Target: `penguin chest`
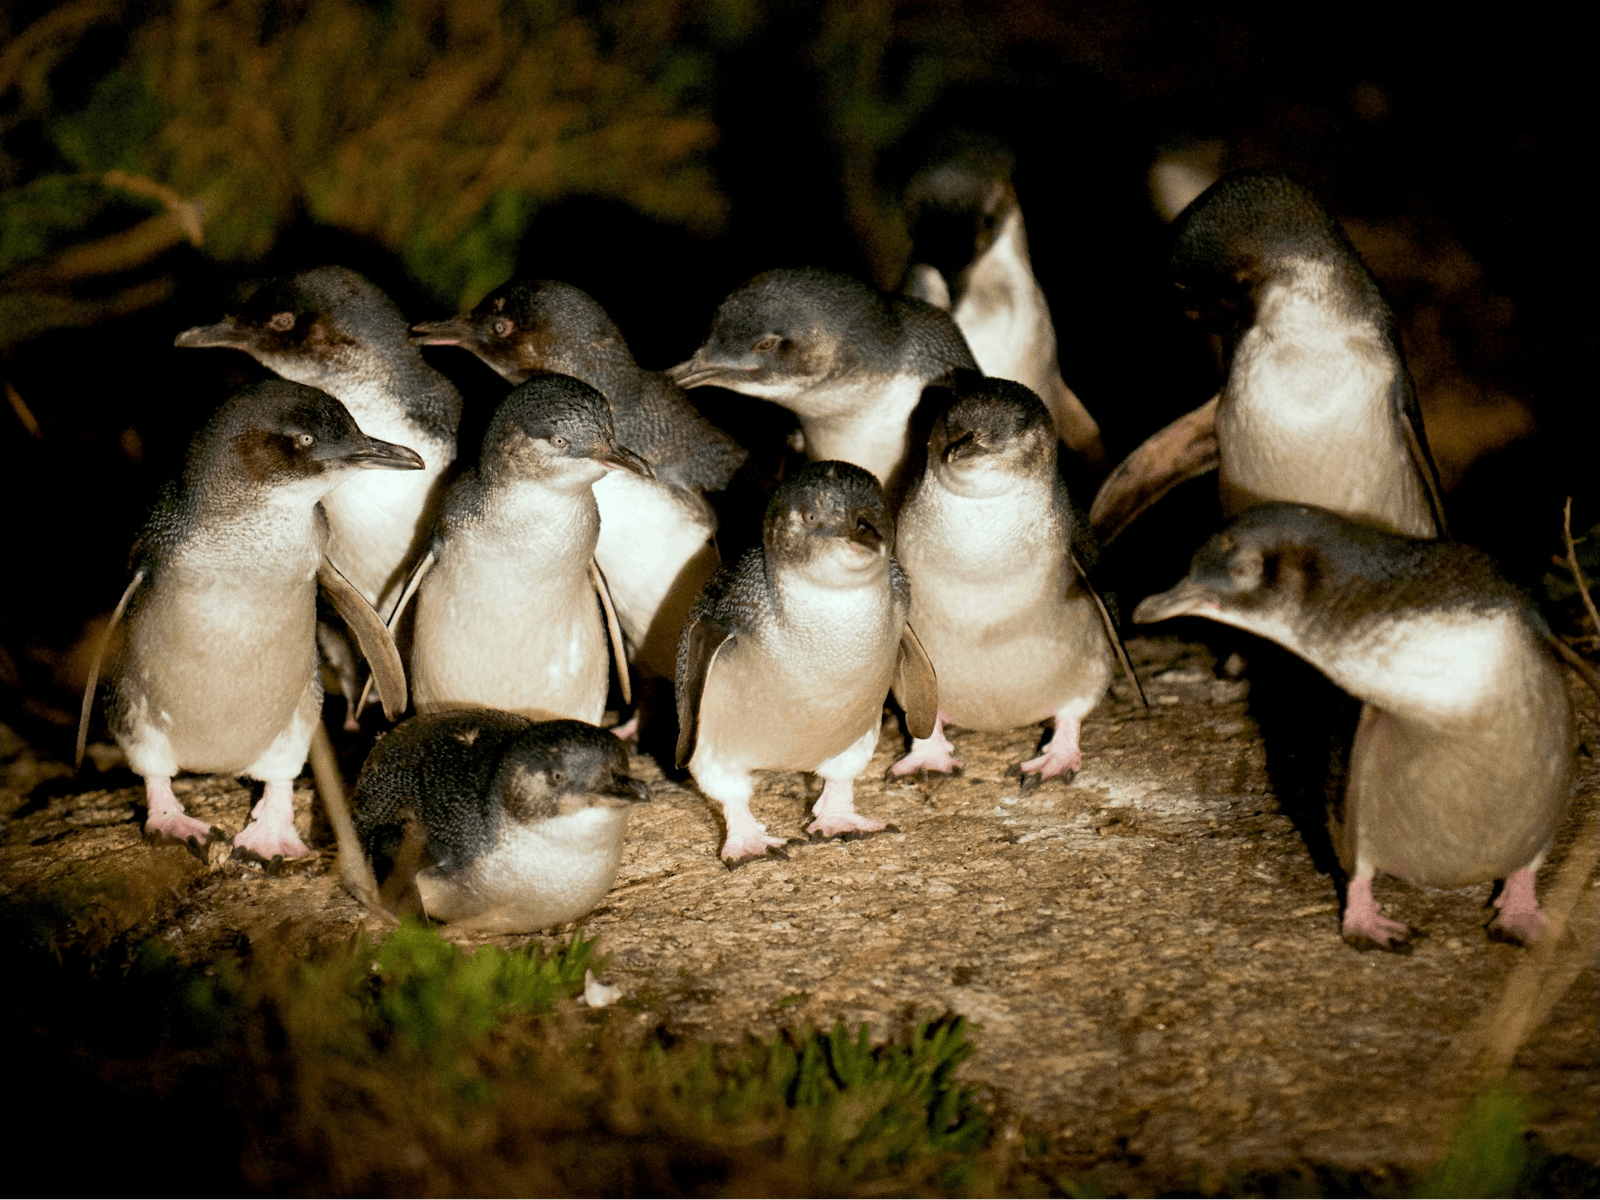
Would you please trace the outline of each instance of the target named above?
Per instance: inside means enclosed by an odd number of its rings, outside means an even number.
[[[1261,502],[1282,501],[1317,505],[1361,521],[1414,536],[1435,536],[1434,524],[1422,482],[1411,459],[1392,400],[1399,364],[1379,339],[1335,324],[1285,333],[1257,326],[1241,338],[1216,415],[1220,465],[1219,480],[1225,511],[1230,517]]]
[[[114,683],[116,706],[113,726],[136,768],[147,774],[170,774],[172,768],[231,774],[248,769],[292,722],[298,705],[316,679],[314,575],[308,568],[299,578],[243,577],[225,570],[175,570],[160,578],[130,622],[127,646]],[[169,762],[143,762],[147,754],[164,760],[163,743],[170,754]]]
[[[421,450],[429,466],[423,471],[368,470],[359,473],[321,500],[329,527],[328,556],[357,589],[382,611],[398,597],[405,569],[410,565],[420,535],[432,527],[442,489],[441,476],[449,460],[434,446]]]
[[[1400,710],[1369,702],[1363,709],[1352,753],[1344,811],[1333,832],[1348,870],[1362,863],[1418,884],[1452,888],[1506,877],[1548,847],[1573,793],[1575,736],[1570,699],[1560,673],[1537,645],[1526,652],[1486,663],[1482,688],[1461,680],[1460,692],[1478,697],[1470,706],[1421,712],[1402,701]],[[1473,656],[1468,652],[1457,670],[1471,670]]]
[[[939,708],[957,725],[997,732],[1033,723],[1068,707],[1092,708],[1110,683],[1112,652],[1091,599],[1073,577],[1059,549],[1062,539],[1039,505],[1020,505],[1009,495],[982,502],[944,494],[935,498],[926,487],[904,516],[897,551],[912,583],[910,622],[933,663],[938,680]],[[1016,519],[1031,508],[1035,510],[1033,521]]]
[[[530,932],[583,917],[599,903],[614,882],[620,864],[626,819],[625,810],[595,807],[524,825],[503,814],[495,844],[458,871],[446,872],[436,867],[419,871],[416,883],[428,916],[448,922],[470,922],[474,927],[493,932]]]
[[[693,497],[657,481],[615,470],[594,484],[594,494],[600,515],[600,528],[594,556],[604,574],[626,638],[635,651],[645,645],[664,605],[670,610],[669,629],[663,629],[658,639],[670,647],[665,674],[670,676],[675,657],[677,636],[687,612],[705,581],[716,570],[716,553],[710,542],[714,527],[708,510]]]
[[[701,749],[696,753],[741,770],[764,769],[811,770],[848,748],[869,731],[876,730],[892,679],[905,619],[888,601],[887,589],[880,605],[840,603],[796,627],[766,629],[726,642],[711,666],[701,706]]]
[[[474,541],[466,545],[447,546],[419,589],[412,661],[412,686],[419,713],[467,707],[490,707],[542,719],[566,717],[597,723],[603,714],[608,680],[609,650],[598,600],[584,563],[567,559],[532,565],[514,550]]]

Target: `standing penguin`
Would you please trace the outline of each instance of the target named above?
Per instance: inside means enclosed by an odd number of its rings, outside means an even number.
[[[960,767],[941,728],[944,722],[997,733],[1054,717],[1054,733],[1042,754],[1020,765],[1025,781],[1072,775],[1082,766],[1078,738],[1081,720],[1107,692],[1121,643],[1107,611],[1083,573],[1080,556],[1073,544],[1076,518],[1057,470],[1057,437],[1050,415],[1036,395],[1018,383],[964,375],[952,403],[935,421],[928,447],[927,464],[900,511],[895,553],[912,583],[910,619],[938,675],[939,720],[929,738],[915,740],[910,753],[890,768],[898,776],[921,770],[949,771]],[[1135,678],[1124,653],[1124,668]]]
[[[1047,300],[1033,273],[1021,209],[1012,182],[1008,157],[994,149],[951,157],[916,175],[906,189],[905,202],[913,240],[912,261],[904,286],[906,292],[950,312],[984,374],[1024,384],[1045,402],[1060,438],[1098,472],[1105,470],[1105,452],[1098,425],[1060,375],[1056,335]]]
[[[1091,522],[1107,542],[1175,484],[1217,466],[1224,515],[1231,517],[1265,500],[1315,504],[1382,529],[1417,537],[1443,536],[1446,528],[1438,481],[1394,319],[1377,284],[1340,227],[1309,192],[1283,176],[1249,171],[1228,175],[1207,190],[1177,219],[1173,275],[1191,310],[1222,335],[1229,362],[1220,395],[1152,437],[1111,473],[1091,508]]]
[[[810,459],[852,462],[876,475],[893,505],[902,497],[914,448],[912,420],[925,388],[960,368],[978,367],[961,333],[947,313],[914,297],[886,297],[849,276],[812,269],[779,269],[759,275],[732,293],[718,308],[708,338],[695,355],[668,372],[682,388],[714,385],[777,403],[799,415]]]
[[[1349,881],[1342,933],[1359,948],[1405,949],[1411,929],[1382,915],[1372,893],[1373,874],[1381,870],[1415,884],[1449,888],[1502,879],[1491,933],[1522,942],[1537,939],[1546,921],[1535,896],[1535,874],[1573,795],[1575,734],[1571,701],[1540,615],[1482,553],[1458,544],[1398,536],[1320,509],[1274,502],[1249,510],[1201,548],[1183,582],[1140,603],[1133,618],[1142,624],[1188,614],[1247,629],[1301,656],[1363,702],[1344,797],[1329,819],[1334,845]]]
[[[242,350],[284,378],[325,390],[343,403],[365,431],[415,448],[425,462],[425,470],[405,476],[372,476],[355,478],[323,500],[330,530],[329,557],[366,598],[387,616],[403,585],[406,574],[429,535],[443,490],[444,473],[454,459],[462,401],[452,383],[428,365],[408,339],[408,322],[391,300],[363,277],[344,267],[326,266],[267,282],[234,314],[213,325],[189,329],[175,338],[178,347],[226,347]]]
[[[651,796],[647,785],[629,777],[624,745],[604,730],[575,720],[534,722],[512,713],[473,709],[413,717],[380,740],[364,764],[351,803],[351,824],[334,817],[340,837],[341,875],[356,897],[383,915],[402,916],[417,910],[460,931],[524,934],[583,917],[599,903],[616,878],[629,810]]]
[[[564,716],[597,724],[604,712],[608,680],[608,625],[625,687],[621,641],[603,578],[592,562],[601,521],[592,487],[609,469],[649,473],[648,464],[614,443],[609,406],[597,390],[564,375],[539,376],[513,390],[496,412],[485,435],[479,466],[451,487],[434,542],[414,582],[417,608],[411,666],[416,708],[423,713],[456,708],[494,707],[538,719]]]
[[[885,829],[884,823],[855,812],[852,782],[864,771],[876,745],[884,701],[892,685],[904,704],[914,736],[931,734],[938,702],[932,668],[907,622],[910,600],[906,577],[890,554],[894,523],[877,481],[866,471],[844,462],[812,463],[778,489],[766,513],[763,544],[714,577],[692,612],[680,645],[677,686],[680,733],[677,762],[688,766],[701,790],[722,805],[728,831],[720,855],[730,866],[762,856],[788,839],[770,836],[749,811],[755,769],[813,771],[825,781],[807,832],[815,837],[857,836]]]
[[[561,282],[544,280],[509,284],[490,294],[470,315],[413,326],[413,341],[425,345],[459,345],[475,353],[511,383],[521,383],[536,373],[558,373],[580,379],[603,394],[610,404],[617,443],[650,462],[655,477],[626,472],[610,473],[593,486],[602,521],[595,557],[605,574],[633,659],[655,676],[669,680],[674,672],[677,642],[690,605],[720,563],[714,540],[717,522],[703,495],[723,492],[748,455],[730,436],[700,415],[676,385],[663,374],[641,370],[622,335],[601,306],[580,289]]]
[[[393,716],[405,707],[403,675],[383,624],[324,556],[328,535],[319,501],[362,469],[422,471],[424,462],[414,451],[364,435],[340,402],[315,389],[279,380],[246,387],[222,406],[191,446],[184,474],[153,512],[134,551],[135,574],[113,618],[107,662],[109,724],[132,769],[144,777],[149,808],[146,831],[203,844],[212,831],[185,813],[170,784],[178,770],[244,775],[266,782],[265,793],[233,844],[268,859],[309,853],[293,828],[292,783],[305,763],[322,696],[314,633],[319,577],[357,630]],[[97,684],[93,674],[85,698],[85,720]]]

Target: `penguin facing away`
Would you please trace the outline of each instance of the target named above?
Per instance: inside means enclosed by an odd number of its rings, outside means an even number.
[[[1404,951],[1411,929],[1382,915],[1371,891],[1378,870],[1419,885],[1450,888],[1502,879],[1490,933],[1522,942],[1536,940],[1546,923],[1535,894],[1535,876],[1574,793],[1576,728],[1564,678],[1548,646],[1544,620],[1484,554],[1460,544],[1398,536],[1314,507],[1274,503],[1249,510],[1201,548],[1183,582],[1140,603],[1133,619],[1144,624],[1188,613],[1249,630],[1298,654],[1363,703],[1344,798],[1330,816],[1330,832],[1348,883],[1342,933],[1353,945]]]
[[[778,489],[766,513],[763,543],[712,579],[693,610],[680,643],[677,689],[680,729],[678,763],[687,765],[704,794],[721,804],[728,830],[720,855],[730,866],[763,856],[788,840],[768,835],[750,811],[754,770],[812,770],[825,781],[806,832],[817,838],[861,836],[886,829],[884,823],[855,812],[853,786],[875,749],[885,697],[892,686],[901,698],[914,736],[927,737],[933,730],[938,696],[932,668],[907,622],[910,601],[907,580],[890,553],[894,526],[880,486],[868,472],[849,463],[810,463]]]
[[[927,386],[947,378],[951,370],[978,368],[960,331],[946,312],[915,298],[884,296],[850,276],[812,269],[778,269],[761,274],[734,291],[717,309],[708,339],[691,358],[668,373],[683,388],[714,385],[776,403],[798,414],[810,459],[848,461],[869,471],[879,480],[893,505],[902,496],[913,451],[912,417]]]
[[[513,390],[490,420],[478,468],[456,481],[447,498],[434,542],[411,586],[417,605],[411,661],[412,687],[418,712],[494,707],[537,719],[565,717],[597,723],[603,715],[609,675],[608,633],[626,693],[627,681],[620,632],[603,576],[593,563],[600,521],[592,486],[611,469],[648,474],[648,464],[614,442],[609,406],[594,388],[564,375],[537,376]]]
[[[1043,753],[1020,766],[1025,785],[1062,775],[1068,782],[1082,765],[1078,737],[1082,719],[1106,693],[1119,654],[1131,680],[1134,675],[1105,606],[1086,579],[1074,540],[1076,517],[1057,472],[1057,438],[1051,416],[1037,396],[1020,384],[962,373],[950,405],[934,420],[924,473],[913,487],[898,517],[895,554],[912,582],[910,620],[938,675],[939,713],[933,732],[890,768],[894,775],[960,769],[942,729],[946,722],[996,733],[1054,718],[1055,731]]]
[[[1032,271],[1022,212],[1011,179],[1009,157],[995,150],[953,156],[919,173],[906,188],[905,202],[914,243],[904,291],[950,312],[984,374],[1021,383],[1044,401],[1060,438],[1098,472],[1105,470],[1105,451],[1097,424],[1062,378],[1058,358],[1057,339],[1047,300]]]
[[[1217,467],[1224,514],[1231,517],[1258,502],[1281,501],[1317,505],[1383,529],[1417,538],[1447,535],[1439,483],[1395,322],[1378,286],[1339,225],[1308,191],[1283,176],[1246,170],[1223,177],[1178,217],[1172,261],[1174,278],[1192,313],[1223,334],[1229,361],[1224,387],[1215,399],[1156,434],[1113,471],[1094,502],[1089,519],[1106,542],[1176,484]]]
[[[350,824],[334,819],[340,834],[341,873],[348,889],[380,916],[399,917],[418,910],[460,932],[529,933],[583,917],[599,903],[616,879],[629,810],[652,797],[647,784],[629,777],[627,751],[612,734],[577,720],[534,722],[515,714],[485,709],[467,709],[410,718],[379,741],[362,768],[351,803]]]
[[[463,401],[453,385],[424,361],[419,350],[408,341],[408,322],[388,296],[358,274],[344,267],[325,266],[267,282],[245,301],[240,311],[213,325],[188,329],[174,339],[178,347],[224,347],[242,350],[284,378],[324,390],[342,402],[366,432],[415,448],[426,468],[404,476],[372,474],[355,478],[323,500],[330,528],[329,557],[368,600],[387,616],[432,528],[455,449]]]
[[[638,368],[620,331],[598,303],[581,290],[562,282],[544,280],[509,284],[488,296],[470,315],[414,325],[412,337],[418,344],[459,345],[473,352],[514,384],[540,373],[559,373],[580,379],[603,394],[610,404],[617,443],[650,462],[655,476],[623,471],[609,473],[593,486],[602,521],[595,557],[608,582],[633,662],[657,678],[670,679],[675,668],[677,640],[688,611],[701,587],[721,565],[715,543],[716,519],[703,494],[725,490],[747,454],[731,437],[701,416],[669,378]]]
[[[413,450],[364,435],[339,401],[311,387],[271,380],[247,387],[227,401],[194,440],[181,481],[156,505],[134,550],[134,576],[115,613],[102,657],[106,667],[108,722],[132,769],[144,777],[149,808],[146,832],[204,844],[215,831],[185,813],[170,784],[178,770],[250,776],[266,783],[265,794],[232,844],[267,859],[308,854],[292,825],[292,782],[305,763],[322,696],[314,631],[319,579],[348,619],[372,662],[386,708],[396,717],[405,706],[404,676],[387,630],[365,601],[326,559],[327,527],[318,502],[360,470],[422,471],[424,462]],[[86,692],[80,750],[100,667],[98,660]]]

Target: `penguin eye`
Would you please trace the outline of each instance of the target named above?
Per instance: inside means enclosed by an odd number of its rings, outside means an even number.
[[[557,449],[566,449],[569,443],[568,439],[564,435],[552,435],[550,440],[552,445]]]
[[[293,312],[280,312],[272,316],[268,322],[268,327],[274,331],[285,332],[292,329],[295,324],[295,318]]]
[[[547,773],[547,777],[551,785],[558,787],[566,783],[567,777],[565,773],[559,770],[553,770]]]
[[[810,511],[806,511],[803,515],[804,521],[809,525],[816,525],[820,519],[817,513]]]
[[[781,337],[775,334],[767,334],[757,341],[751,349],[756,353],[767,353],[779,347],[782,341]]]
[[[308,448],[314,444],[316,439],[313,435],[307,432],[302,432],[295,435],[294,441],[297,446],[303,449]]]
[[[512,330],[512,324],[510,320],[503,317],[498,317],[492,323],[491,328],[493,333],[498,336],[505,336]]]

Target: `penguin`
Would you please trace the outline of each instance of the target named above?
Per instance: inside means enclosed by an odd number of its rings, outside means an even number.
[[[1398,535],[1314,506],[1270,502],[1243,514],[1201,548],[1181,583],[1140,603],[1132,618],[1142,624],[1190,614],[1257,633],[1302,657],[1362,703],[1344,794],[1330,813],[1329,831],[1348,882],[1342,932],[1358,948],[1406,951],[1414,930],[1381,914],[1372,883],[1379,870],[1417,885],[1454,888],[1500,879],[1490,934],[1522,943],[1536,940],[1546,924],[1535,893],[1535,876],[1574,793],[1576,732],[1572,704],[1540,614],[1483,553],[1458,543]]]
[[[700,414],[677,385],[663,373],[640,369],[619,329],[599,303],[578,287],[555,280],[514,281],[490,293],[471,313],[448,320],[417,323],[411,327],[411,339],[419,345],[455,345],[471,351],[512,384],[522,383],[536,373],[558,373],[578,378],[601,392],[611,404],[617,442],[651,462],[660,483],[710,494],[725,490],[749,454],[731,436]]]
[[[386,709],[397,718],[407,703],[399,659],[383,623],[324,554],[330,536],[319,502],[361,470],[424,471],[424,460],[411,449],[367,436],[340,402],[319,390],[282,380],[247,386],[227,401],[193,441],[181,481],[167,488],[133,549],[134,576],[119,603],[89,681],[79,737],[80,756],[102,661],[107,665],[107,720],[132,769],[144,777],[148,804],[147,834],[169,836],[199,848],[217,833],[185,812],[170,784],[178,770],[243,775],[265,782],[265,792],[232,845],[268,860],[310,853],[293,828],[292,783],[304,765],[322,701],[314,627],[319,580],[349,620],[373,666]]]
[[[559,373],[580,379],[603,394],[610,404],[617,443],[650,462],[655,477],[629,472],[610,472],[593,486],[602,521],[595,557],[608,582],[632,660],[651,676],[670,681],[675,669],[677,641],[689,608],[702,586],[722,566],[716,543],[717,519],[704,497],[725,490],[748,455],[731,437],[699,414],[678,387],[660,373],[643,371],[635,362],[621,333],[601,306],[582,290],[559,281],[537,280],[506,285],[491,294],[469,315],[412,326],[412,341],[426,345],[458,345],[475,353],[509,381],[519,384],[537,373]]]
[[[1021,383],[1046,402],[1059,437],[1097,473],[1105,472],[1105,450],[1097,423],[1061,376],[1055,331],[1047,299],[1032,270],[1022,211],[1012,182],[1010,157],[993,148],[953,156],[917,174],[905,190],[905,204],[913,242],[912,259],[902,290],[950,312],[984,374]]]
[[[215,324],[187,329],[174,339],[178,347],[226,347],[244,351],[283,378],[320,388],[342,401],[366,432],[415,448],[426,464],[422,471],[401,476],[375,473],[356,477],[324,500],[330,531],[329,557],[365,598],[387,617],[431,529],[455,454],[463,400],[453,385],[424,361],[419,350],[408,341],[408,321],[385,294],[357,273],[341,266],[325,266],[267,282],[245,301],[240,311]]]
[[[629,811],[652,797],[648,785],[629,776],[627,750],[609,732],[576,720],[533,721],[513,713],[484,709],[466,709],[412,717],[381,738],[362,767],[350,804],[349,820],[333,820],[340,837],[340,871],[348,889],[378,915],[394,918],[417,912],[448,924],[452,931],[499,934],[530,933],[584,917],[600,902],[616,878]]]
[[[625,691],[627,684],[620,633],[604,578],[593,562],[600,521],[592,486],[611,469],[649,474],[648,463],[615,444],[609,408],[603,396],[587,384],[564,375],[537,376],[513,390],[490,419],[478,466],[452,485],[432,544],[401,604],[415,594],[416,611],[411,659],[412,689],[418,713],[491,706],[536,719],[569,718],[598,724],[604,712],[609,680],[608,632]]]
[[[1107,692],[1119,654],[1130,679],[1137,681],[1106,607],[1086,577],[1074,538],[1079,526],[1057,468],[1058,443],[1054,421],[1039,397],[1019,383],[963,374],[948,405],[934,421],[923,473],[908,495],[898,518],[894,553],[911,581],[910,620],[938,675],[939,713],[933,732],[890,768],[892,775],[960,769],[942,727],[949,723],[995,733],[1054,718],[1054,732],[1042,753],[1019,766],[1026,787],[1059,776],[1069,783],[1082,764],[1079,734],[1082,719]]]
[[[882,295],[853,277],[814,269],[778,269],[756,276],[725,299],[716,312],[708,339],[690,359],[667,372],[684,389],[712,385],[775,402],[798,415],[810,459],[848,461],[873,473],[894,505],[909,481],[915,442],[911,422],[926,387],[957,369],[978,369],[960,330],[946,312],[913,297]]]
[[[754,770],[811,770],[825,781],[806,832],[814,838],[859,837],[886,829],[885,823],[856,812],[852,787],[875,749],[885,700],[892,685],[904,705],[913,735],[926,738],[933,731],[938,691],[931,664],[907,622],[911,588],[891,553],[895,527],[881,487],[870,472],[846,462],[810,463],[778,488],[764,518],[763,542],[711,580],[693,609],[680,642],[677,684],[679,725],[678,766],[687,766],[703,793],[721,805],[728,830],[720,854],[730,867],[780,849],[788,839],[771,836],[750,812]]]
[[[1416,538],[1448,535],[1438,478],[1394,319],[1377,283],[1338,224],[1308,191],[1282,175],[1246,170],[1225,176],[1196,199],[1177,220],[1171,270],[1190,310],[1223,335],[1228,366],[1219,395],[1149,439],[1110,474],[1091,507],[1090,520],[1106,543],[1175,484],[1217,467],[1224,516],[1232,518],[1258,502],[1277,501],[1314,504],[1388,531]]]

